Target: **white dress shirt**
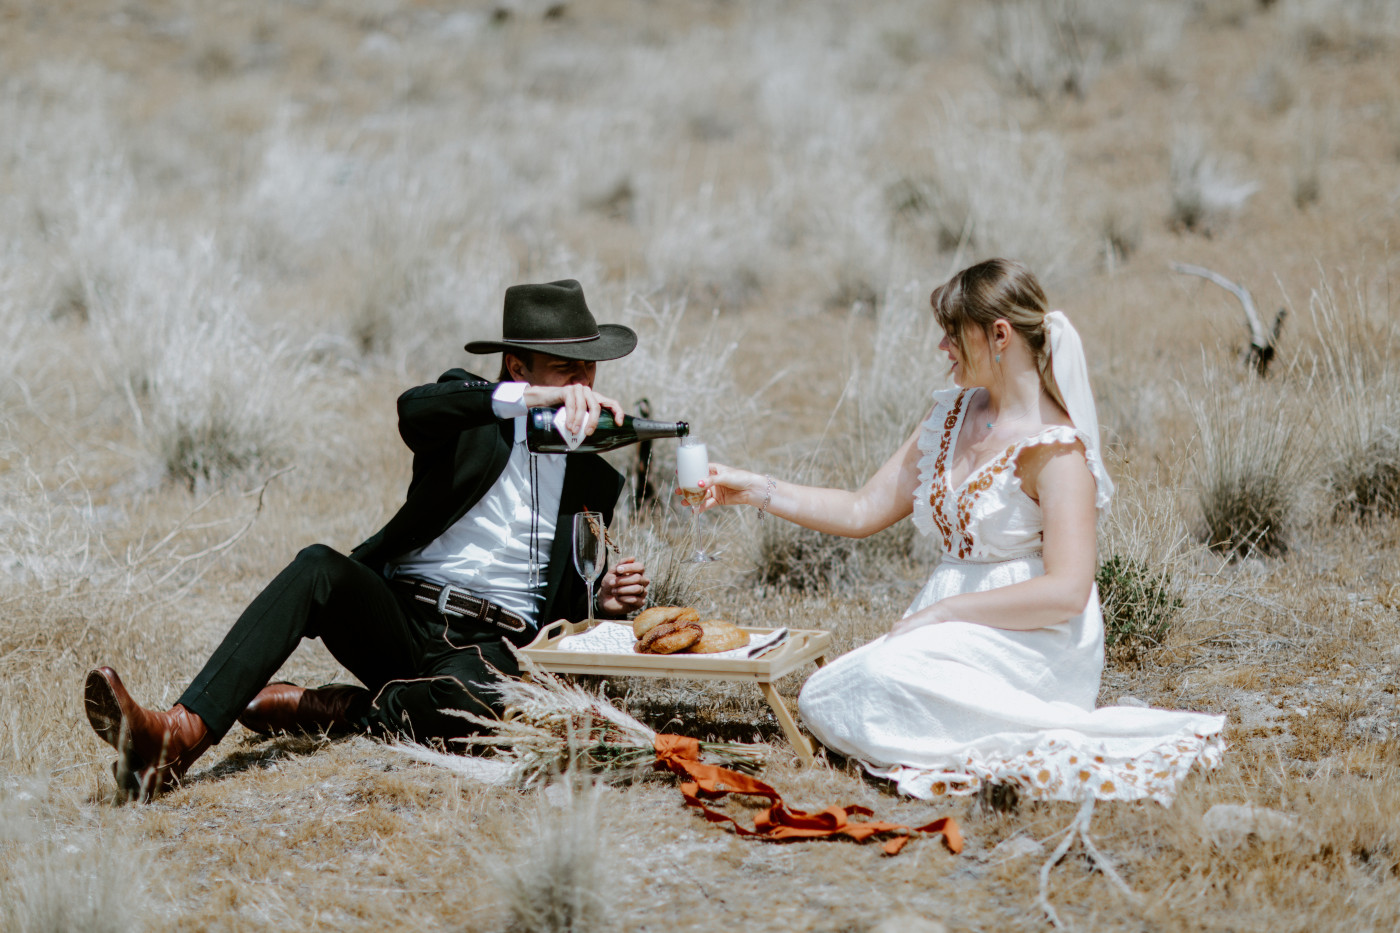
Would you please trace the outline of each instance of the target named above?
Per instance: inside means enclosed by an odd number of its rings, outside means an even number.
[[[499,418],[516,419],[514,443],[503,473],[487,493],[438,538],[422,548],[407,553],[397,561],[390,574],[416,577],[440,585],[458,586],[516,613],[535,624],[544,598],[544,574],[556,528],[566,463],[566,454],[531,454],[526,446],[524,391],[526,383],[503,382],[492,395],[493,413]],[[530,482],[530,461],[533,456],[537,469],[536,579],[531,579],[532,492]]]

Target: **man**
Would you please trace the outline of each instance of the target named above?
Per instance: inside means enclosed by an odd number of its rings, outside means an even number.
[[[490,686],[497,675],[519,673],[507,642],[523,646],[543,621],[587,616],[585,584],[571,568],[571,517],[580,510],[600,510],[609,521],[624,479],[597,455],[534,455],[525,448],[523,421],[529,407],[564,407],[564,429],[591,434],[603,406],[621,420],[621,406],[592,390],[597,361],[621,358],[636,348],[636,333],[622,325],[597,325],[576,280],[508,287],[504,300],[503,340],[468,343],[469,353],[503,353],[501,378],[495,384],[460,369],[449,370],[434,384],[408,390],[398,399],[399,433],[413,453],[412,476],[403,505],[382,529],[345,556],[321,544],[305,548],[246,609],[176,705],[166,713],[144,709],[129,696],[115,670],[102,666],[87,674],[85,708],[95,732],[120,752],[114,769],[123,792],[148,800],[177,783],[200,754],[219,741],[237,719],[256,732],[355,731],[428,740],[467,737],[474,728],[452,709],[489,715],[500,710]],[[303,638],[318,638],[364,686],[340,684],[314,689],[268,682]],[[619,617],[644,605],[648,581],[641,563],[629,557],[608,571],[600,585],[595,609],[603,617]]]

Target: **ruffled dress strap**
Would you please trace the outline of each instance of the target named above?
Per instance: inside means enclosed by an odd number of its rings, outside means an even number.
[[[1027,448],[1042,445],[1069,445],[1077,442],[1081,445],[1096,486],[1096,509],[1101,511],[1107,507],[1111,498],[1113,486],[1101,461],[1098,449],[1087,432],[1071,425],[1055,425],[1022,439],[1014,444],[998,459],[1013,464]],[[1011,473],[1013,488],[1019,489],[1021,480],[1014,469]]]

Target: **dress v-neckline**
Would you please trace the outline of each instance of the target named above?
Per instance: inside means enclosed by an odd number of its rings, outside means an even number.
[[[961,435],[961,431],[971,407],[971,395],[969,391],[964,391],[964,403],[960,407],[955,423],[949,431],[949,464],[944,473],[943,481],[952,493],[956,493],[963,489],[973,478],[1008,452],[1034,438],[1063,426],[1059,425],[1050,425],[1032,434],[1027,435],[1005,446],[971,469],[961,482],[954,483],[952,479],[953,471],[952,463],[956,458],[956,447]]]

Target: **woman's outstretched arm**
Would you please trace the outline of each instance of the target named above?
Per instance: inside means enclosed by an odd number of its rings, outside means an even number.
[[[918,427],[878,471],[857,491],[805,486],[774,479],[770,492],[768,478],[763,475],[712,463],[710,479],[705,483],[707,495],[701,507],[706,509],[716,505],[749,505],[764,508],[769,514],[824,533],[861,538],[883,530],[911,513],[913,495],[919,481],[918,464],[920,453],[916,443],[919,432]]]
[[[1023,582],[982,592],[959,594],[940,601],[899,621],[890,631],[893,637],[925,625],[951,621],[967,621],[1010,630],[1033,630],[1062,622],[1084,611],[1092,589],[1097,562],[1096,539],[1095,482],[1078,444],[1029,447],[1022,464],[1023,489],[1039,499],[1043,517],[1043,554],[1045,573]]]

